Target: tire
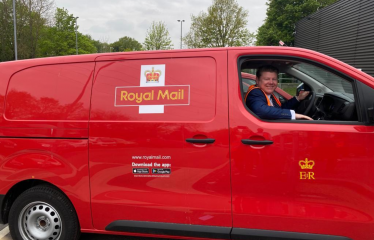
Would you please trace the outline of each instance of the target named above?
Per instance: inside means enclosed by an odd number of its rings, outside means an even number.
[[[9,219],[9,227],[11,235],[14,240],[79,240],[80,231],[79,224],[75,210],[68,198],[59,191],[51,187],[43,185],[40,185],[29,189],[22,193],[14,202],[10,210]]]

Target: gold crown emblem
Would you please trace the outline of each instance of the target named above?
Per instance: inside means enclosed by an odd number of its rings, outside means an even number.
[[[152,71],[146,70],[148,71],[145,71],[146,80],[147,84],[149,82],[158,82],[159,80],[160,75],[161,77],[161,71],[159,70],[154,71],[154,67],[152,67]]]
[[[307,157],[305,160],[301,160],[300,159],[299,164],[301,168],[302,169],[313,169],[313,167],[315,164],[316,163],[312,160],[308,160]]]

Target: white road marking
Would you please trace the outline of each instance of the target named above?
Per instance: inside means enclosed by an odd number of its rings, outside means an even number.
[[[1,239],[6,236],[9,232],[9,227],[8,226],[6,227],[2,230],[0,232],[0,239]]]

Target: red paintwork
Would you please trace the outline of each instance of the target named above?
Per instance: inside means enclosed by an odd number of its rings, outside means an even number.
[[[110,65],[106,62],[98,62],[93,89],[90,128],[90,163],[92,208],[94,227],[103,230],[111,222],[119,219],[219,226],[232,226],[231,216],[230,171],[227,120],[227,86],[225,78],[216,78],[218,74],[227,75],[224,51],[211,52],[207,58],[204,52],[197,54],[180,54],[172,59],[150,60],[153,54],[137,56],[131,60],[114,62]],[[165,114],[139,114],[139,106],[116,108],[113,103],[114,87],[119,86],[139,86],[140,65],[156,65],[161,63],[166,64],[166,76],[165,85],[191,85],[190,105],[176,106],[165,106]],[[132,172],[132,162],[138,163],[146,162],[171,163],[172,173],[169,178],[138,178]],[[193,145],[185,141],[186,138],[197,137],[202,134],[202,138],[216,138],[215,145]],[[133,160],[132,156],[170,156],[172,160]],[[102,145],[102,140],[108,137],[113,140],[113,145]],[[185,73],[181,73],[181,65],[185,66]],[[217,90],[219,97],[214,96]],[[221,106],[215,110],[216,105]]]
[[[0,63],[0,137],[0,180],[0,194],[6,194],[11,187],[24,180],[35,179],[46,181],[60,188],[71,200],[77,211],[81,228],[92,228],[89,192],[88,163],[88,128],[90,97],[94,67],[94,62],[86,62],[87,57],[76,57],[73,62],[70,57],[55,58],[21,61],[6,63]],[[56,85],[48,84],[55,79]],[[3,99],[7,99],[6,105]]]
[[[277,230],[281,231],[304,232],[345,236],[354,239],[370,239],[374,236],[369,233],[374,226],[373,218],[374,214],[374,196],[372,192],[374,185],[374,178],[368,178],[374,168],[374,160],[369,142],[374,142],[374,126],[307,124],[275,123],[261,121],[252,115],[244,108],[241,98],[237,93],[239,83],[237,75],[236,59],[242,55],[257,54],[264,54],[268,53],[267,49],[250,50],[238,49],[229,52],[229,79],[236,79],[229,82],[229,95],[233,97],[230,102],[230,141],[232,173],[233,213],[233,227]],[[373,86],[372,78],[359,78],[356,70],[341,63],[310,52],[297,49],[284,48],[276,48],[268,54],[298,56],[321,62],[327,65]],[[307,158],[316,161],[314,169],[316,180],[311,181],[299,180],[300,169],[298,162]],[[253,147],[240,143],[241,139],[252,139],[263,139],[275,141],[273,145],[262,147]]]
[[[251,115],[244,107],[240,91],[237,63],[239,56],[258,55],[272,55],[295,56],[319,62],[337,70],[374,88],[374,79],[361,71],[327,56],[305,49],[279,47],[233,48],[99,54],[0,63],[0,194],[6,194],[12,186],[24,180],[39,179],[55,185],[68,196],[77,211],[82,231],[96,233],[125,234],[104,231],[106,225],[116,220],[148,221],[313,233],[344,236],[357,240],[374,239],[374,179],[370,176],[374,169],[374,162],[371,145],[374,141],[374,127],[361,125],[303,124],[264,122]],[[139,114],[139,106],[115,108],[115,87],[139,86],[140,66],[166,64],[166,85],[190,85],[190,105],[166,106],[163,114]],[[159,160],[159,163],[172,163],[170,178],[137,178],[132,172],[132,156],[146,156],[151,155],[171,156],[171,160]],[[316,162],[314,170],[316,179],[312,181],[299,181],[299,160],[311,159]],[[273,145],[262,147],[252,147],[241,143],[241,139],[263,139],[275,141]],[[215,138],[215,144],[193,144],[185,142],[186,138]],[[144,234],[129,234],[137,236],[155,236]]]
[[[20,61],[20,63],[31,62],[27,67],[20,64],[23,68],[16,68],[18,62],[9,63],[9,67],[0,65],[1,72],[4,71],[1,75],[0,88],[0,103],[2,116],[0,119],[0,136],[33,137],[88,138],[88,133],[87,129],[89,116],[90,96],[94,67],[94,63],[79,63],[57,64],[47,65],[48,61],[43,64],[30,60],[32,61]],[[6,105],[4,102],[4,96],[8,91]],[[15,72],[7,72],[8,68]],[[51,84],[53,79],[56,84]],[[7,79],[10,79],[9,84]]]
[[[256,79],[256,75],[244,72],[241,72],[241,76],[244,78],[249,78],[247,79],[255,80]]]
[[[0,138],[0,150],[1,154],[0,159],[1,165],[0,184],[0,192],[4,194],[15,184],[22,181],[30,179],[36,179],[45,181],[59,187],[69,198],[73,204],[78,214],[79,220],[82,228],[91,228],[92,226],[90,207],[88,169],[88,164],[87,160],[88,156],[88,140],[70,140],[48,139],[28,139]]]

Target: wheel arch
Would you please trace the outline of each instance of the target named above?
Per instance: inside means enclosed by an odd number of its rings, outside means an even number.
[[[60,189],[54,185],[46,181],[41,180],[37,179],[27,179],[29,180],[24,180],[12,186],[6,194],[1,207],[0,212],[1,214],[0,218],[0,222],[4,223],[4,224],[8,223],[9,213],[12,206],[17,197],[27,190],[33,187],[40,185],[45,185],[49,187],[53,188],[60,192],[68,198],[71,203],[71,201],[67,195]]]
[[[0,223],[9,221],[9,212],[13,203],[18,196],[32,187],[42,184],[46,184],[57,189],[65,195],[73,205],[79,220],[80,226],[84,229],[93,229],[90,196],[90,182],[89,172],[87,140],[83,139],[74,140],[64,139],[6,139],[11,146],[20,146],[16,149],[12,149],[11,153],[5,153],[0,165]],[[27,145],[30,150],[23,147]],[[73,145],[78,143],[78,146]]]

